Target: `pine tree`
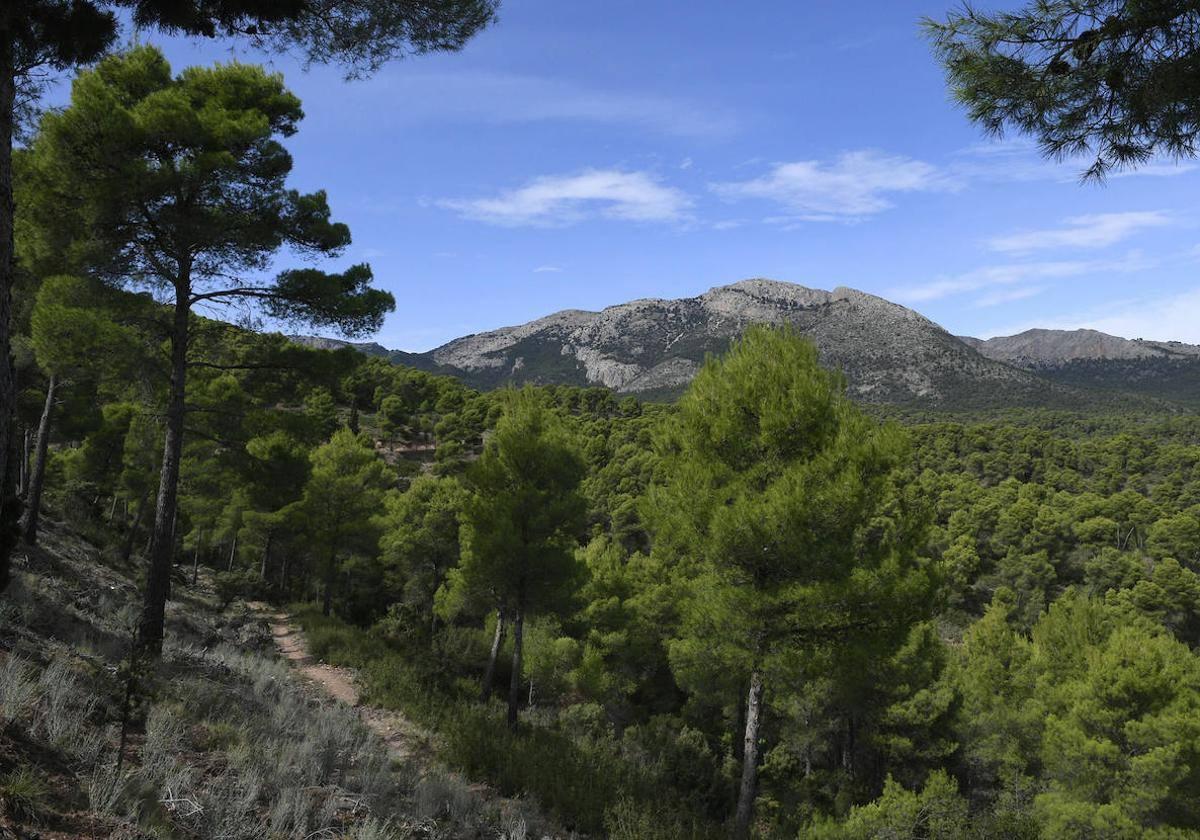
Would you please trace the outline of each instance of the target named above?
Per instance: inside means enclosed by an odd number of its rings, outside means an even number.
[[[508,705],[509,727],[517,729],[521,682],[523,629],[528,616],[559,610],[574,588],[579,572],[573,552],[584,523],[585,503],[578,489],[585,469],[579,449],[562,420],[541,403],[540,396],[531,389],[509,395],[505,413],[489,439],[484,452],[466,476],[470,493],[462,514],[462,561],[451,577],[451,587],[460,592],[489,593],[495,604],[511,615],[513,646],[512,672]]]
[[[1138,166],[1161,154],[1177,158],[1194,158],[1200,133],[1200,75],[1195,70],[1200,57],[1200,11],[1193,0],[1157,0],[1148,3],[1125,0],[1037,0],[1016,11],[985,12],[968,5],[949,15],[945,22],[924,21],[937,55],[946,69],[952,92],[975,122],[994,135],[1009,127],[1034,136],[1046,156],[1060,158],[1088,154],[1094,157],[1084,176],[1099,180],[1112,170]]]
[[[52,431],[53,413],[62,389],[71,385],[74,378],[88,375],[101,376],[104,368],[117,369],[114,358],[128,341],[123,332],[104,312],[102,296],[92,285],[78,278],[60,276],[47,279],[39,290],[31,322],[31,343],[38,366],[47,377],[46,396],[34,447],[34,457],[21,525],[23,539],[30,544],[36,544],[49,440]]]
[[[724,358],[709,360],[685,394],[661,444],[665,481],[648,496],[647,515],[656,525],[656,537],[693,565],[692,598],[685,608],[683,635],[671,653],[683,657],[702,649],[745,681],[746,693],[742,778],[733,830],[734,838],[749,837],[756,793],[764,699],[770,672],[783,670],[805,648],[903,634],[928,595],[930,579],[914,560],[913,547],[924,523],[908,510],[896,482],[906,451],[905,439],[895,427],[873,424],[845,397],[843,378],[820,367],[815,347],[791,329],[751,328]]]
[[[380,541],[381,559],[385,567],[389,590],[425,618],[432,643],[436,624],[436,594],[446,581],[447,575],[459,562],[459,516],[464,500],[464,491],[457,479],[442,477],[424,476],[415,479],[406,491],[389,496],[383,521],[384,531]]]
[[[256,66],[235,64],[189,69],[176,77],[158,49],[143,47],[104,60],[75,79],[68,108],[45,116],[31,150],[30,174],[44,200],[29,215],[60,214],[62,206],[76,205],[79,217],[59,226],[82,263],[113,284],[133,283],[164,295],[170,314],[170,390],[166,411],[166,431],[142,617],[139,624],[139,648],[153,655],[160,651],[173,552],[179,475],[183,450],[193,306],[259,305],[271,317],[332,327],[352,336],[375,331],[394,302],[389,293],[370,288],[371,269],[361,264],[335,275],[311,268],[284,271],[272,282],[257,279],[281,250],[308,257],[337,256],[351,240],[346,226],[331,221],[324,192],[302,194],[284,186],[292,161],[278,139],[293,134],[302,115],[299,101],[284,88],[281,78]],[[39,227],[52,230],[49,218]]]
[[[312,472],[299,503],[303,511],[311,551],[319,564],[322,578],[321,602],[323,615],[329,615],[332,609],[336,574],[344,553],[351,550],[371,551],[379,537],[373,521],[382,504],[384,491],[392,480],[386,465],[376,454],[366,437],[340,428],[329,441],[312,453]]]
[[[36,102],[38,69],[68,70],[98,60],[120,35],[118,12],[126,13],[137,28],[203,37],[232,36],[251,40],[255,45],[281,51],[299,51],[311,62],[341,64],[350,76],[368,74],[388,61],[408,55],[461,49],[467,41],[494,19],[498,0],[432,0],[416,4],[403,0],[362,0],[350,3],[333,0],[217,0],[200,3],[171,0],[8,0],[0,6],[0,590],[7,586],[17,504],[11,493],[15,480],[12,433],[15,386],[11,361],[10,315],[17,268],[14,253],[13,142],[19,116]]]

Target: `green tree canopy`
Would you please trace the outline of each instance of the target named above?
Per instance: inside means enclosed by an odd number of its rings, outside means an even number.
[[[936,53],[945,68],[953,95],[988,133],[1000,134],[1007,126],[1034,137],[1046,155],[1058,158],[1091,155],[1093,160],[1084,177],[1103,178],[1109,171],[1143,164],[1159,154],[1176,158],[1195,157],[1200,126],[1200,8],[1191,0],[1037,0],[1016,11],[983,12],[968,5],[941,21],[924,21]]]
[[[184,435],[192,307],[260,304],[267,315],[334,327],[352,336],[376,329],[394,302],[390,294],[370,288],[370,268],[357,265],[338,275],[309,268],[283,271],[272,283],[261,276],[281,249],[303,257],[335,256],[351,241],[346,225],[332,222],[324,192],[303,194],[285,187],[292,161],[279,140],[293,133],[302,114],[299,101],[284,87],[282,78],[253,65],[232,64],[190,69],[175,77],[160,50],[141,47],[104,60],[75,79],[69,107],[45,116],[32,146],[28,168],[35,200],[26,210],[45,250],[66,252],[68,262],[81,264],[114,284],[132,283],[162,294],[171,306],[171,389],[166,411],[166,435],[143,617],[138,631],[142,648],[154,653],[160,647],[173,544],[179,470]]]
[[[521,648],[523,623],[526,616],[554,610],[570,592],[579,572],[573,553],[584,524],[585,502],[578,489],[586,469],[578,446],[562,419],[544,405],[541,396],[529,388],[508,395],[505,413],[466,478],[470,493],[462,513],[462,561],[451,577],[451,598],[487,597],[512,612],[514,632],[513,670],[508,712],[510,726],[516,727],[521,673]]]
[[[755,791],[764,674],[781,668],[804,649],[904,631],[929,599],[930,579],[915,565],[913,552],[923,521],[912,514],[896,479],[907,452],[905,438],[896,427],[875,425],[845,397],[843,378],[819,366],[816,348],[793,330],[756,327],[747,331],[726,356],[708,362],[690,386],[661,443],[665,481],[648,496],[647,514],[656,527],[656,538],[694,561],[693,600],[684,613],[684,637],[672,648],[672,656],[683,661],[704,657],[749,681],[743,778],[734,835],[747,837]]]
[[[338,564],[344,553],[351,550],[370,551],[379,537],[373,521],[383,503],[383,493],[392,480],[385,463],[380,460],[366,438],[341,428],[330,440],[312,453],[312,471],[300,502],[304,515],[310,549],[322,565],[323,577],[322,609],[326,616],[331,613]]]
[[[398,0],[199,0],[7,0],[0,9],[0,360],[11,356],[10,320],[16,265],[14,245],[13,142],[18,118],[35,110],[38,68],[67,69],[97,60],[119,36],[119,12],[127,13],[135,27],[189,35],[244,37],[259,46],[288,51],[298,49],[310,62],[338,62],[353,76],[368,73],[392,58],[429,52],[457,50],[494,19],[499,0],[434,0],[418,3]],[[15,386],[10,363],[0,361],[0,588],[7,585],[17,506],[11,492],[15,474],[10,457]],[[311,275],[300,274],[287,279],[299,297],[310,296],[309,308],[315,310],[330,298],[314,287]],[[342,284],[358,285],[366,278],[359,267],[341,276]]]

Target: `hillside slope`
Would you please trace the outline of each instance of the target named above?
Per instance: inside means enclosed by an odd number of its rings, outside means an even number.
[[[481,798],[478,787],[444,771],[433,756],[397,756],[390,742],[348,705],[330,702],[297,678],[278,657],[263,618],[239,604],[222,611],[203,573],[196,583],[181,573],[175,583],[163,660],[152,669],[135,671],[127,737],[118,760],[131,635],[140,600],[136,579],[139,563],[118,560],[118,553],[48,520],[38,548],[18,551],[14,579],[0,600],[0,837],[81,840],[85,838],[216,837],[337,837],[352,840],[399,840],[418,837],[476,840],[534,835],[542,820],[524,821],[533,805]]]
[[[987,357],[1036,373],[1042,377],[1070,387],[1110,389],[1192,404],[1200,403],[1200,346],[1171,341],[1132,340],[1089,329],[1068,330],[1032,329],[1012,336],[995,337],[985,340],[966,337],[961,339]]]
[[[525,324],[462,337],[423,354],[392,353],[392,360],[435,372],[455,374],[474,387],[488,389],[512,383],[599,385],[648,398],[667,398],[678,395],[699,369],[707,354],[721,352],[751,324],[792,324],[817,344],[825,363],[844,371],[852,394],[862,400],[876,403],[975,406],[1062,403],[1078,399],[1078,395],[1022,370],[984,356],[918,313],[870,294],[842,287],[829,291],[758,278],[717,288],[693,298],[638,300],[597,311],[565,310]]]

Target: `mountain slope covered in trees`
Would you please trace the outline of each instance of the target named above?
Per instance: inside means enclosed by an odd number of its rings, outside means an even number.
[[[263,304],[266,315],[364,335],[376,327],[391,298],[369,289],[369,269],[285,271],[273,284],[225,286],[229,272],[257,277],[285,241],[309,253],[339,253],[350,234],[329,219],[326,196],[283,189],[290,159],[281,145],[300,109],[277,77],[245,64],[173,75],[159,52],[140,46],[80,74],[71,106],[48,115],[18,158],[20,290],[13,322],[21,446],[12,452],[24,512],[14,576],[0,606],[0,828],[30,835],[41,820],[75,820],[74,836],[327,837],[390,840],[432,835],[409,819],[421,804],[344,710],[313,707],[269,658],[256,624],[212,617],[252,599],[293,606],[317,658],[356,669],[370,703],[399,709],[433,733],[429,747],[456,770],[510,796],[532,798],[570,835],[632,840],[799,838],[1188,838],[1200,833],[1200,418],[1161,402],[1087,393],[984,355],[912,311],[862,293],[750,280],[681,301],[642,301],[461,339],[420,358],[308,346],[203,317],[196,305],[243,297]],[[99,148],[135,177],[88,178],[86,156]],[[1003,406],[986,421],[939,408]],[[434,790],[438,815],[455,809],[455,795]]]
[[[1177,341],[1156,341],[1123,338],[1092,330],[1059,330],[1033,329],[1016,335],[983,340],[965,337],[961,339],[988,357],[1033,372],[1044,378],[1069,386],[1124,391],[1194,405],[1200,402],[1200,347]]]

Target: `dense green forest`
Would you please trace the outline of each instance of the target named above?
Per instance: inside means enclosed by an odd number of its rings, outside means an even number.
[[[152,685],[171,599],[210,582],[226,604],[253,599],[293,606],[318,656],[359,669],[372,703],[397,708],[439,733],[452,766],[509,794],[529,794],[571,830],[614,837],[1183,837],[1200,835],[1200,423],[1194,415],[1076,415],[1017,409],[989,416],[908,416],[857,407],[811,345],[789,330],[752,329],[722,357],[711,359],[677,404],[648,404],[601,389],[547,386],[479,393],[458,382],[352,352],[311,350],[249,325],[303,322],[353,335],[371,332],[392,303],[362,265],[335,272],[291,268],[271,281],[253,280],[280,254],[337,258],[350,240],[321,193],[301,194],[284,187],[291,162],[280,141],[296,129],[300,106],[276,75],[242,64],[173,72],[157,50],[139,47],[80,74],[69,107],[49,114],[16,159],[18,283],[15,311],[22,541],[35,545],[47,519],[86,536],[113,560],[139,563],[144,601],[127,669]]]

